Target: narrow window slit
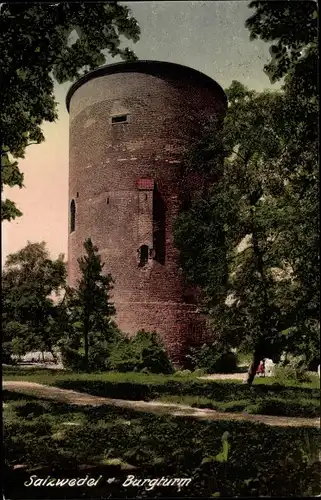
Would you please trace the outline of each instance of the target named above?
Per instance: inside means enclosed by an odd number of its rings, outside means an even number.
[[[74,232],[75,231],[76,221],[76,205],[74,199],[73,199],[70,204],[70,233]]]
[[[112,125],[113,124],[120,123],[127,123],[128,121],[128,115],[119,115],[117,116],[113,116],[111,120]]]
[[[139,251],[139,267],[143,267],[148,263],[149,251],[149,250],[147,245],[143,245],[139,248],[138,253]]]

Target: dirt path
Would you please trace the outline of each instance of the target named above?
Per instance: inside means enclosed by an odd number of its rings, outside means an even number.
[[[3,388],[9,390],[18,392],[24,394],[31,394],[40,398],[53,399],[57,401],[82,406],[90,405],[94,406],[109,405],[122,408],[132,409],[138,411],[150,412],[160,414],[170,414],[176,416],[183,416],[209,420],[230,420],[258,422],[273,426],[286,426],[297,427],[301,426],[320,427],[320,419],[314,418],[298,418],[261,415],[252,415],[244,413],[236,413],[218,412],[214,410],[192,408],[191,406],[157,401],[148,402],[140,401],[133,401],[93,396],[86,393],[82,393],[71,390],[57,388],[52,386],[48,386],[32,382],[22,381],[3,381]]]
[[[200,379],[209,380],[240,380],[245,381],[248,373],[244,373],[240,372],[242,373],[224,374],[216,374],[206,375],[199,377]]]

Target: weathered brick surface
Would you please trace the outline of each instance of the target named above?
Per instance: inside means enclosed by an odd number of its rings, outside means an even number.
[[[183,153],[190,143],[199,121],[205,117],[224,113],[226,105],[223,92],[219,87],[200,80],[192,69],[182,73],[173,65],[157,66],[157,70],[150,71],[151,65],[141,63],[138,70],[110,73],[88,80],[74,92],[70,101],[70,140],[69,203],[73,198],[76,203],[76,230],[69,235],[68,273],[70,285],[74,285],[78,275],[77,259],[83,252],[83,242],[89,236],[98,247],[107,271],[111,273],[116,281],[113,296],[117,311],[116,321],[123,331],[133,334],[140,329],[159,331],[174,361],[181,361],[188,344],[202,340],[205,334],[204,321],[196,312],[196,304],[186,304],[186,295],[194,295],[184,284],[178,262],[178,252],[173,243],[172,225],[179,208],[179,191],[188,188],[180,183],[180,165]],[[144,178],[154,179],[156,188],[164,203],[165,209],[165,265],[151,258],[145,267],[139,267],[139,246],[145,243],[150,246],[152,241],[151,192],[138,190],[137,181]],[[111,115],[129,114],[129,123],[111,124]]]

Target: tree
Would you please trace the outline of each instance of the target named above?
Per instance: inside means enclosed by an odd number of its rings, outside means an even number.
[[[247,347],[253,351],[253,359],[249,370],[248,383],[252,383],[260,360],[265,357],[274,357],[287,345],[289,328],[297,326],[303,307],[305,320],[315,320],[316,309],[310,307],[312,298],[308,300],[303,261],[298,261],[315,242],[315,233],[311,232],[312,242],[304,243],[305,231],[310,225],[302,220],[306,209],[293,188],[293,170],[284,169],[284,158],[287,154],[288,139],[287,132],[289,126],[293,127],[293,115],[287,115],[288,99],[285,91],[259,93],[249,90],[238,82],[233,82],[227,91],[229,106],[223,129],[220,134],[211,124],[205,126],[201,140],[191,152],[187,164],[187,171],[200,171],[212,180],[194,199],[189,207],[181,212],[176,223],[175,240],[181,252],[182,266],[188,279],[203,290],[204,303],[210,316],[215,338],[232,347]],[[296,235],[301,237],[294,248],[288,246],[289,232],[293,243]],[[297,332],[297,344],[300,336]]]
[[[249,30],[251,41],[259,37],[266,42],[275,42],[270,46],[271,61],[264,66],[264,71],[269,75],[272,84],[284,77],[288,86],[295,81],[305,95],[318,96],[317,74],[318,62],[318,4],[313,0],[301,0],[293,1],[285,0],[273,2],[269,1],[255,0],[250,2],[249,8],[255,9],[254,14],[246,20],[246,26]]]
[[[2,277],[3,332],[3,347],[5,358],[9,361],[11,353],[21,355],[32,350],[50,351],[54,356],[54,348],[57,344],[61,334],[55,322],[59,300],[55,302],[53,298],[55,293],[59,295],[65,286],[66,274],[66,268],[63,254],[55,260],[50,259],[49,253],[45,247],[45,243],[28,243],[25,248],[7,257]]]
[[[260,357],[275,355],[283,347],[297,353],[305,353],[307,359],[318,349],[319,303],[319,237],[318,95],[317,76],[318,52],[318,8],[316,2],[274,2],[255,0],[248,5],[256,10],[246,23],[253,40],[258,37],[271,44],[271,62],[264,67],[272,82],[285,78],[281,92],[256,94],[235,81],[228,90],[229,106],[221,137],[208,126],[198,148],[193,150],[189,163],[192,168],[207,173],[218,164],[217,154],[224,158],[224,173],[179,217],[176,236],[187,276],[202,287],[215,334],[233,345],[247,344],[255,353],[249,371],[248,383],[252,383]],[[243,237],[247,237],[247,246],[241,244]]]
[[[194,200],[193,207],[181,214],[177,222],[176,241],[182,252],[183,266],[194,283],[202,287],[216,337],[230,339],[231,346],[244,344],[246,336],[250,336],[254,357],[254,363],[258,364],[271,340],[271,323],[268,319],[274,306],[271,293],[274,283],[269,267],[263,261],[267,251],[267,239],[271,232],[269,220],[271,191],[281,189],[281,180],[275,171],[271,172],[270,167],[280,150],[280,139],[274,134],[275,110],[280,106],[281,96],[277,93],[265,92],[261,94],[248,90],[238,82],[233,82],[227,93],[229,100],[228,112],[221,136],[210,125],[206,127],[201,144],[192,153],[190,166],[207,172],[212,171],[213,183]],[[238,245],[246,238],[251,239],[250,245],[240,255],[237,251]],[[220,167],[224,158],[224,170]],[[207,145],[204,149],[204,136]],[[232,304],[227,301],[232,298]]]
[[[267,42],[273,42],[270,48],[271,62],[264,68],[272,82],[285,78],[283,88],[285,97],[283,111],[279,121],[286,146],[285,152],[280,159],[279,165],[287,181],[287,197],[286,201],[288,216],[279,240],[285,258],[291,261],[294,275],[300,280],[300,286],[297,292],[299,297],[296,309],[289,314],[285,322],[297,325],[291,332],[292,341],[297,340],[301,346],[308,345],[307,330],[315,340],[316,325],[319,325],[320,284],[319,275],[319,178],[318,151],[319,91],[317,82],[318,68],[318,5],[315,1],[278,2],[254,1],[248,5],[256,11],[246,22],[252,39],[259,37]]]
[[[54,81],[61,83],[72,80],[105,63],[106,57],[103,50],[111,57],[119,56],[126,61],[137,58],[129,48],[121,48],[120,41],[122,36],[137,43],[141,31],[127,6],[120,5],[116,2],[91,4],[63,2],[59,3],[7,3],[1,4],[0,17],[1,90],[1,109],[0,113],[1,141],[1,156],[2,190],[4,185],[23,187],[23,173],[20,172],[17,159],[24,158],[27,147],[31,144],[38,144],[45,140],[40,126],[44,121],[53,122],[57,119],[57,104],[54,97]],[[23,214],[13,202],[7,199],[2,201],[2,220],[11,220]]]
[[[84,360],[85,364],[85,370],[88,371],[90,367],[89,359],[90,350],[97,341],[112,333],[113,325],[110,317],[116,313],[113,305],[110,300],[110,293],[112,289],[113,280],[110,274],[103,274],[103,269],[104,265],[101,261],[101,257],[98,253],[98,249],[89,238],[84,243],[84,247],[86,255],[78,259],[79,267],[81,274],[80,280],[78,280],[76,289],[69,289],[67,302],[70,313],[70,320],[76,327],[81,328],[83,336],[83,343],[85,354]]]

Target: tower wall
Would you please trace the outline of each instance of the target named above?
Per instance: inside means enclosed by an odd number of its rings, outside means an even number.
[[[214,81],[191,69],[168,63],[139,62],[107,66],[105,71],[97,71],[72,88],[67,98],[70,113],[69,204],[74,200],[76,205],[75,230],[69,234],[68,276],[70,286],[74,285],[78,276],[77,258],[83,254],[83,242],[89,236],[98,248],[106,269],[116,279],[112,297],[117,311],[116,320],[121,330],[134,335],[138,330],[157,331],[161,336],[173,360],[179,363],[183,358],[187,345],[200,342],[205,334],[204,321],[196,311],[197,305],[186,298],[193,295],[184,282],[178,261],[179,255],[173,243],[172,226],[179,209],[179,194],[187,187],[181,184],[181,163],[183,153],[190,144],[198,123],[207,117],[224,114],[226,107],[225,93]],[[112,117],[128,116],[128,122],[112,123]]]

